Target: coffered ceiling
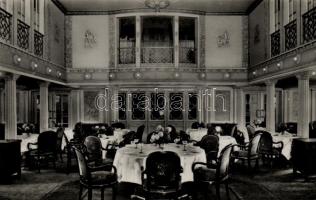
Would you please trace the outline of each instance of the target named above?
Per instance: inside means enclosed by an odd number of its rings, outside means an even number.
[[[165,10],[178,10],[191,11],[211,13],[228,14],[230,13],[235,14],[241,14],[246,13],[261,2],[263,0],[170,0],[170,6]],[[112,12],[128,10],[149,9],[145,5],[145,0],[51,0],[60,6],[64,8],[65,11],[69,13],[92,12]],[[163,10],[160,11],[163,12]]]

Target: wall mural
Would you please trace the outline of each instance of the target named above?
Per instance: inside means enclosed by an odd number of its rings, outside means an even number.
[[[96,44],[95,34],[90,31],[91,30],[86,30],[84,36],[84,48],[93,48]]]
[[[219,35],[217,39],[217,46],[220,48],[225,47],[229,47],[230,43],[230,39],[229,34],[227,30],[225,30],[223,34]]]
[[[98,91],[85,91],[84,94],[84,121],[87,122],[98,122],[99,120],[99,112],[96,107],[95,105],[95,101],[98,94]]]

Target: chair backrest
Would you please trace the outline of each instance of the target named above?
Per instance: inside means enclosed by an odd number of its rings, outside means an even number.
[[[84,144],[86,148],[86,156],[88,157],[88,161],[100,161],[102,158],[102,144],[99,138],[95,136],[89,136],[85,138]]]
[[[198,122],[193,122],[191,126],[192,129],[198,129],[200,125],[200,123]]]
[[[250,125],[248,125],[246,126],[248,133],[250,139],[254,137],[255,133],[255,131],[256,131],[254,127]]]
[[[88,180],[89,180],[89,173],[87,165],[85,158],[85,157],[82,151],[75,147],[73,147],[75,151],[78,164],[80,178],[83,179],[81,178]]]
[[[287,122],[287,130],[288,132],[294,134],[292,133],[297,133],[297,123],[295,122]]]
[[[135,137],[137,138],[135,139],[139,139],[140,143],[142,141],[142,137],[145,129],[145,125],[142,125],[138,127],[136,133]]]
[[[57,151],[61,151],[62,149],[62,142],[64,135],[64,129],[63,127],[59,127],[56,132],[57,134],[57,143],[56,145]]]
[[[250,142],[248,152],[249,150],[249,155],[257,155],[258,153],[260,140],[261,138],[261,133],[256,134],[253,138],[252,138]]]
[[[240,130],[238,130],[236,129],[235,133],[232,135],[235,139],[237,143],[237,144],[244,145],[245,143],[245,133]]]
[[[205,124],[206,123],[202,122],[199,124],[199,128],[205,128]]]
[[[159,188],[164,189],[168,189],[172,188],[177,189],[179,185],[180,182],[181,184],[181,178],[180,173],[182,172],[181,161],[180,163],[180,158],[176,153],[169,151],[157,151],[159,152],[154,152],[148,155],[147,159],[146,160],[146,168],[145,172],[147,177],[146,186],[149,190],[152,189],[157,189]]]
[[[41,153],[42,152],[56,153],[57,147],[57,133],[54,131],[46,131],[39,134],[38,139],[38,149]]]
[[[205,135],[205,137],[204,135],[199,143],[201,148],[204,149],[207,154],[210,151],[218,151],[219,145],[219,137],[215,135]]]
[[[134,131],[129,131],[128,133],[123,136],[123,141],[121,141],[119,145],[121,146],[119,147],[122,147],[128,144],[132,144],[131,143],[136,137],[136,132]]]
[[[116,122],[112,124],[111,127],[116,128],[125,129],[125,125],[121,122]]]
[[[171,128],[171,132],[169,133],[170,135],[171,142],[174,142],[175,139],[179,137],[179,136],[176,131],[176,128],[172,125],[170,125],[166,126]]]
[[[261,134],[261,138],[259,144],[259,152],[270,152],[272,151],[273,141],[272,137],[270,133],[266,131],[260,131],[259,133]]]
[[[190,135],[185,132],[186,131],[181,130],[180,131],[179,136],[180,134],[180,140],[183,141],[189,141],[190,139]]]
[[[230,162],[231,161],[232,145],[228,145],[222,150],[220,154],[218,167],[217,172],[217,177],[219,180],[224,178],[228,176],[229,172]]]

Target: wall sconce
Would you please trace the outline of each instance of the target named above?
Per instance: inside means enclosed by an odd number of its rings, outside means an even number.
[[[297,63],[295,64],[299,64],[301,59],[301,58],[300,54],[297,54],[294,58],[293,56],[293,61]]]
[[[316,74],[315,70],[314,72],[313,70],[312,75],[315,76]]]
[[[16,64],[20,64],[22,60],[20,56],[16,55],[14,55],[13,58],[14,63]]]
[[[174,73],[174,78],[179,78],[180,76],[181,75],[177,72]]]
[[[143,75],[139,72],[136,72],[134,75],[134,76],[136,79],[140,79],[142,76]]]
[[[281,61],[277,63],[277,66],[280,70],[282,68],[283,64],[283,62]]]
[[[266,72],[267,70],[267,68],[265,66],[263,69],[263,72]]]
[[[52,71],[52,69],[48,67],[47,68],[46,70],[49,75]]]
[[[199,75],[200,79],[205,79],[206,77],[206,73],[202,72],[204,73],[200,73]]]
[[[57,71],[57,76],[59,79],[62,75],[63,74],[59,71]]]
[[[92,74],[91,73],[87,73],[84,75],[84,79],[87,79],[85,80],[90,79],[92,78]]]
[[[110,79],[114,79],[115,77],[115,73],[109,73],[109,77]]]
[[[38,64],[32,61],[31,64],[31,68],[34,72],[38,67]]]
[[[227,78],[225,79],[230,78],[230,72],[229,74],[228,72],[224,74],[224,78]]]
[[[256,71],[254,71],[251,73],[255,76],[256,75]]]

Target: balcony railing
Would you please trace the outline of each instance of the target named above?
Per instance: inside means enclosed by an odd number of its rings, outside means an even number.
[[[119,64],[134,64],[135,62],[135,49],[134,47],[130,47],[122,48],[122,47],[118,49],[119,55]]]
[[[43,34],[42,34],[39,32],[35,30],[34,31],[34,54],[38,56],[43,56]]]
[[[0,38],[8,42],[11,40],[11,28],[12,22],[11,24],[12,16],[12,15],[6,11],[4,9],[0,8]]]
[[[18,47],[19,47],[26,50],[29,48],[29,32],[30,26],[23,22],[24,21],[18,20],[17,25],[17,43]]]
[[[308,13],[303,14],[302,18],[303,30],[303,42],[305,43],[316,39],[316,7],[307,12]]]
[[[172,47],[143,47],[141,50],[141,63],[173,63],[173,54],[174,48]]]
[[[179,61],[180,63],[184,63],[195,64],[196,62],[196,50],[195,48],[185,47],[181,47],[180,45],[179,50]]]
[[[286,25],[284,31],[285,29],[285,50],[287,51],[296,47],[297,45],[297,23],[296,19]]]
[[[276,31],[275,32],[271,34],[271,56],[273,57],[280,54],[280,31],[278,30]]]

